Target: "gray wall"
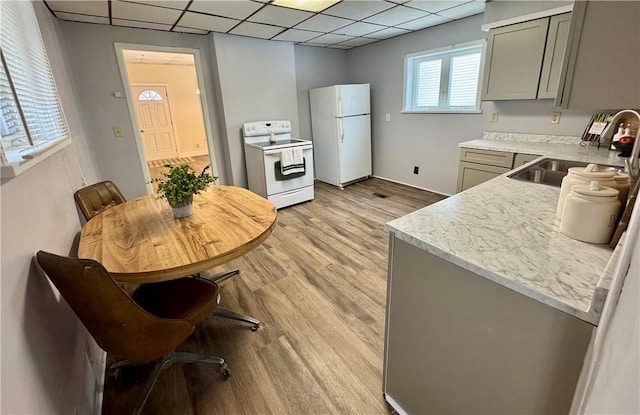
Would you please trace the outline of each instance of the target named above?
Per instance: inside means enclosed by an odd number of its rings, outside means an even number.
[[[79,112],[63,42],[56,22],[41,1],[34,3],[64,111],[69,125],[72,144],[19,176],[2,182],[0,190],[1,198],[1,339],[2,359],[1,363],[2,397],[0,414],[74,414],[87,414],[92,412],[95,379],[85,357],[86,334],[75,315],[43,276],[37,273],[32,263],[33,254],[41,249],[64,255],[69,254],[75,234],[80,230],[80,223],[73,199],[73,192],[82,186],[83,177],[92,182],[100,178],[81,123],[83,115]]]
[[[349,83],[371,83],[373,175],[445,194],[455,194],[458,165],[458,143],[482,137],[483,131],[495,131],[563,135],[581,135],[591,114],[564,110],[559,124],[553,125],[548,122],[553,110],[553,100],[482,102],[482,114],[448,114],[402,113],[404,58],[406,54],[484,38],[487,34],[481,31],[482,14],[350,50],[347,52]],[[498,123],[490,123],[490,114],[495,111],[499,112]],[[413,166],[420,166],[419,175],[413,175]],[[390,121],[385,121],[385,113],[390,114]]]
[[[312,139],[312,132],[310,110],[309,90],[315,88],[347,83],[348,79],[347,62],[347,52],[343,50],[303,46],[295,46],[295,68],[296,74],[299,134],[300,138]]]
[[[69,52],[69,61],[75,85],[78,91],[78,103],[86,129],[91,132],[90,141],[98,156],[98,167],[104,179],[114,180],[127,198],[137,197],[147,193],[143,173],[135,140],[134,129],[125,98],[114,98],[115,91],[124,92],[125,88],[122,82],[114,48],[114,42],[193,48],[199,50],[204,68],[204,78],[214,137],[214,148],[218,170],[222,184],[227,179],[226,164],[221,134],[216,111],[213,66],[210,39],[206,36],[166,32],[70,22],[60,22],[65,44]],[[112,126],[121,126],[123,133],[123,138],[113,138]]]
[[[293,44],[288,42],[279,42],[215,33],[213,35],[220,89],[219,94],[222,111],[222,118],[228,143],[230,164],[232,169],[233,185],[247,187],[243,140],[241,131],[243,123],[255,121],[278,120],[292,120],[292,135],[298,136],[298,113],[296,95],[296,76]]]

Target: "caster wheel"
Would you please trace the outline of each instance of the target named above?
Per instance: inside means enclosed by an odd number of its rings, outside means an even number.
[[[258,330],[260,326],[261,325],[257,324],[253,326],[252,325],[251,330],[254,332],[258,331]]]

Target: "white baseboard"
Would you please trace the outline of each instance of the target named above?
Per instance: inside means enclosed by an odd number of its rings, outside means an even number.
[[[453,195],[434,190],[427,188],[422,187],[407,183],[395,180],[380,176],[374,175],[369,176],[373,177],[388,181],[395,183],[400,184],[414,188],[427,191],[441,195],[446,196],[451,196]]]
[[[197,156],[208,155],[208,151],[205,147],[205,149],[185,150],[180,150],[178,156],[179,157],[192,157]]]

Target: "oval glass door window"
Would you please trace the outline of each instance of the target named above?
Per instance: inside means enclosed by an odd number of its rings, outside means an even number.
[[[147,101],[151,100],[160,101],[162,100],[162,96],[157,92],[153,90],[144,90],[139,94],[138,99],[138,100],[143,101]]]

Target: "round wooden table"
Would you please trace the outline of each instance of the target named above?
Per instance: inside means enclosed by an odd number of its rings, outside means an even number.
[[[277,220],[277,212],[273,203],[243,188],[228,186],[213,186],[194,197],[193,216],[181,219],[174,219],[167,201],[151,195],[132,200],[108,209],[87,222],[82,230],[78,253],[80,258],[89,258],[100,262],[119,283],[137,284],[163,281],[193,275],[225,263],[246,253],[263,242],[275,228]]]

